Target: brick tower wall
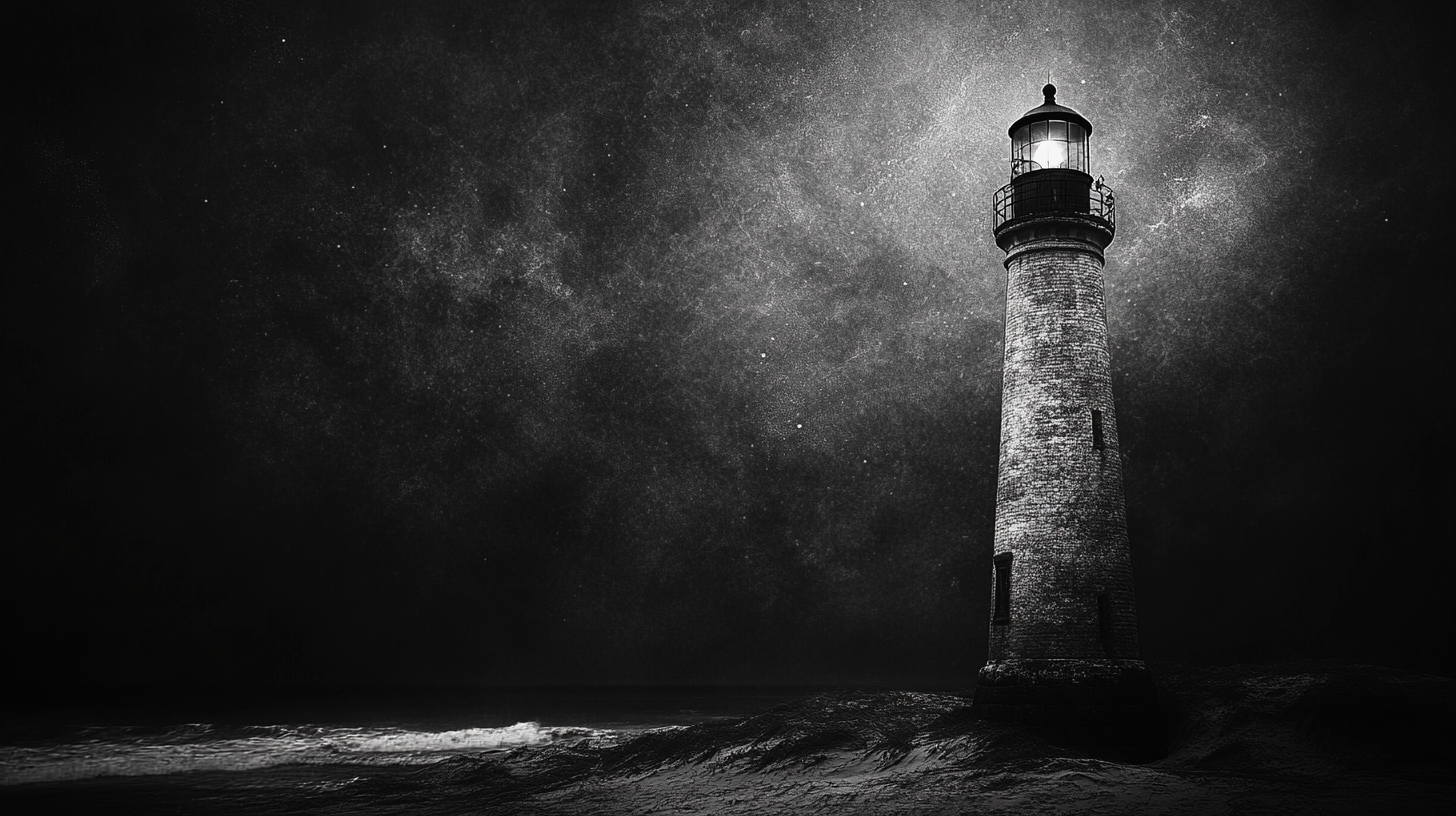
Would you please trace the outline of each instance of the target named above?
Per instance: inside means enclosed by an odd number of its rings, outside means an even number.
[[[993,605],[989,661],[1060,659],[1139,659],[1137,629],[1116,418],[1113,405],[1100,248],[1071,238],[1035,240],[1015,248],[1007,260],[1007,305],[1000,454],[994,548],[1000,570],[1010,554],[1009,603],[999,610]],[[1094,433],[1094,410],[1100,412],[1100,434]]]

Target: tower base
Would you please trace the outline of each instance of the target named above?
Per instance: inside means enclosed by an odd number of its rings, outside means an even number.
[[[1078,747],[1097,755],[1133,762],[1155,760],[1165,752],[1153,676],[1141,660],[1060,659],[1056,660],[1016,660],[988,663],[980,672],[972,706],[973,715],[984,720],[1026,726],[1050,742]]]

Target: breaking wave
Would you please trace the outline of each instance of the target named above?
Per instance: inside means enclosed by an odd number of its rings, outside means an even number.
[[[199,771],[244,771],[287,765],[332,765],[397,766],[426,765],[454,755],[492,752],[564,742],[608,746],[622,739],[623,732],[572,726],[546,727],[534,722],[524,722],[505,727],[464,729],[434,732],[402,729],[313,726],[250,726],[227,728],[195,723],[161,730],[122,727],[90,729],[63,743],[0,747],[0,785],[64,781],[103,777],[162,775]]]

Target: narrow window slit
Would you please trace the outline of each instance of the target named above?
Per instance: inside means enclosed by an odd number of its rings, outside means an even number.
[[[1102,422],[1102,414],[1100,410],[1096,409],[1092,409],[1091,413],[1092,425],[1093,448],[1099,450],[1105,449]]]
[[[1010,591],[1011,553],[1003,553],[994,557],[995,579],[994,604],[993,624],[1009,624]]]

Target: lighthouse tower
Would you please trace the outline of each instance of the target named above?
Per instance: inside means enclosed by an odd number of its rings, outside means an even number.
[[[1151,677],[1140,658],[1116,414],[1114,410],[1103,284],[1104,251],[1115,235],[1115,211],[1112,191],[1088,174],[1091,124],[1076,111],[1055,103],[1055,86],[1046,85],[1044,102],[1010,125],[1012,178],[993,198],[994,237],[1006,254],[1007,292],[999,473],[994,533],[993,598],[988,661],[979,676],[973,708],[984,718],[1055,724],[1113,724],[1150,709],[1154,694]]]

